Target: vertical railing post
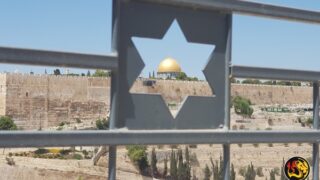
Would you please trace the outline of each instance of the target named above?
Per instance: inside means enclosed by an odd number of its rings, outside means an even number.
[[[313,128],[317,130],[319,129],[319,83],[320,82],[316,81],[314,82],[313,83]],[[319,144],[316,142],[314,142],[313,145],[313,180],[318,180],[319,178]]]
[[[112,71],[111,76],[111,82],[110,103],[111,107],[110,114],[110,130],[115,129],[118,115],[118,97],[117,99],[118,93],[118,69]],[[113,53],[117,53],[117,45],[118,37],[117,39],[118,25],[118,8],[119,8],[117,0],[113,0],[112,9],[112,51]],[[109,146],[109,153],[108,174],[108,179],[111,180],[115,180],[116,178],[116,163],[117,147],[115,146]]]
[[[228,14],[230,15],[227,15],[228,21],[228,29],[226,49],[226,73],[225,78],[226,76],[225,82],[226,82],[225,86],[226,91],[225,96],[225,111],[224,128],[227,130],[231,129],[230,128],[230,96],[231,98],[230,89],[231,88],[230,81],[230,66],[231,62],[232,46],[232,14]],[[230,144],[224,144],[223,147],[223,172],[224,180],[229,180],[230,178]]]

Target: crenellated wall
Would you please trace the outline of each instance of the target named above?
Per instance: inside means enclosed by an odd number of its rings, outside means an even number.
[[[90,121],[107,116],[110,104],[110,78],[104,78],[85,77],[69,76],[37,75],[21,74],[0,74],[0,115],[6,115],[12,117],[18,126],[24,129],[36,129],[59,125],[60,122],[75,122],[78,118],[82,121]],[[275,86],[265,85],[254,85],[232,84],[231,93],[232,97],[237,95],[247,97],[255,104],[311,104],[312,88],[308,87]],[[187,95],[206,96],[210,96],[212,93],[207,82],[193,81],[157,80],[153,86],[144,86],[141,80],[137,80],[132,87],[131,92],[144,93],[161,93],[166,101],[180,103]]]

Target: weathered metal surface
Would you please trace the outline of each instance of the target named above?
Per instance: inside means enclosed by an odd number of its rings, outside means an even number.
[[[116,53],[109,55],[99,55],[76,53],[68,52],[48,51],[44,50],[24,49],[18,48],[0,47],[0,63],[19,64],[29,65],[50,66],[72,67],[75,68],[84,68],[89,69],[87,68],[98,69],[117,69],[117,57]]]
[[[228,96],[226,96],[226,90],[228,82],[229,59],[226,53],[229,46],[231,26],[229,14],[214,12],[206,12],[148,4],[132,2],[120,2],[119,43],[118,47],[119,57],[119,115],[119,127],[126,127],[130,129],[194,129],[217,128],[224,123],[225,117],[227,113],[225,109]],[[144,63],[132,41],[132,37],[139,37],[161,39],[164,35],[174,20],[178,22],[188,42],[208,44],[215,45],[215,49],[210,56],[203,72],[211,88],[214,88],[214,96],[210,97],[188,97],[182,105],[175,118],[169,112],[160,94],[130,94],[129,90],[137,77],[138,77],[144,67]]]

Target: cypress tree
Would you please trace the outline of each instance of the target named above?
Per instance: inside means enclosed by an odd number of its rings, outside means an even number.
[[[157,165],[157,159],[156,155],[155,148],[152,148],[151,157],[151,166],[152,174],[153,176],[157,176],[158,172]]]
[[[176,180],[177,178],[177,161],[175,156],[175,152],[172,150],[170,160],[170,173],[171,179]]]
[[[186,146],[185,149],[185,159],[188,164],[190,164],[190,158],[188,146]]]
[[[211,172],[207,164],[206,165],[206,166],[203,171],[204,173],[204,180],[210,180],[211,174]]]
[[[178,168],[177,172],[178,180],[183,179],[184,168],[183,161],[182,151],[180,148],[177,153],[178,161]]]
[[[256,172],[252,163],[249,165],[248,164],[247,170],[245,174],[245,180],[255,180],[256,174]]]
[[[280,180],[286,180],[285,173],[284,175],[284,170],[285,162],[283,157],[283,163],[282,164],[281,171]]]
[[[186,163],[185,161],[186,175],[186,179],[190,180],[191,178],[191,169],[190,160],[190,156],[188,148],[188,146],[186,146],[185,151],[185,155]]]
[[[231,165],[231,169],[230,176],[230,180],[235,180],[236,176],[236,173],[234,169],[234,165],[232,163]]]
[[[164,160],[164,166],[163,177],[166,177],[168,172],[167,161],[168,161],[167,156],[166,156]]]
[[[276,180],[275,173],[274,169],[273,168],[270,172],[270,180]]]
[[[216,161],[216,165],[213,166],[213,174],[214,180],[220,180],[219,174],[219,170],[218,161]]]
[[[224,162],[222,157],[220,154],[220,167],[217,168],[219,168],[218,173],[219,171],[219,179],[222,180],[223,178],[223,172],[224,168],[223,170],[224,165],[223,167]]]

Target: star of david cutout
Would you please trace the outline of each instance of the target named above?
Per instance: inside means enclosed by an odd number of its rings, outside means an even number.
[[[133,37],[132,40],[139,53],[139,54],[144,61],[145,66],[141,73],[141,77],[148,77],[147,70],[150,76],[152,70],[154,75],[157,70],[160,61],[155,60],[154,53],[160,54],[161,52],[163,58],[161,62],[162,64],[166,63],[177,62],[177,66],[181,69],[181,72],[185,72],[188,76],[200,78],[201,81],[195,83],[186,81],[161,81],[161,79],[166,79],[167,76],[160,77],[157,73],[154,87],[149,87],[149,91],[153,91],[153,93],[161,93],[162,97],[167,105],[168,109],[170,104],[175,104],[176,108],[171,108],[170,111],[175,119],[180,107],[184,104],[181,104],[187,95],[201,96],[213,96],[212,90],[206,82],[203,82],[204,78],[202,71],[207,63],[207,59],[214,49],[213,45],[194,43],[188,43],[177,21],[174,20],[163,38],[159,40],[150,38],[139,38]],[[175,94],[177,95],[175,99],[169,96],[164,96],[164,92],[157,91],[156,87],[159,83],[165,84],[175,83],[175,89],[166,89],[167,93],[165,94]],[[201,90],[206,92],[199,95],[195,93],[187,92],[190,86],[197,86],[198,94],[201,87]],[[139,81],[131,88],[130,93],[139,93],[137,86],[143,86],[142,81]],[[179,88],[179,85],[183,85],[184,87]],[[180,100],[180,94],[182,95]]]
[[[120,3],[121,10],[119,16],[120,16],[118,40],[119,67],[118,72],[118,100],[119,104],[117,118],[117,127],[125,127],[129,129],[212,129],[219,128],[226,118],[228,110],[228,98],[229,58],[231,31],[231,20],[230,15],[217,12],[196,11],[196,10],[146,4],[133,1],[126,2],[122,1]],[[132,39],[133,37],[159,39],[162,39],[175,19],[178,23],[186,39],[189,43],[193,43],[215,45],[215,49],[210,55],[203,72],[210,86],[214,91],[215,96],[206,97],[198,96],[188,96],[184,101],[180,109],[175,118],[171,114],[165,102],[160,94],[144,94],[130,93],[130,89],[135,81],[139,76],[145,65]]]

